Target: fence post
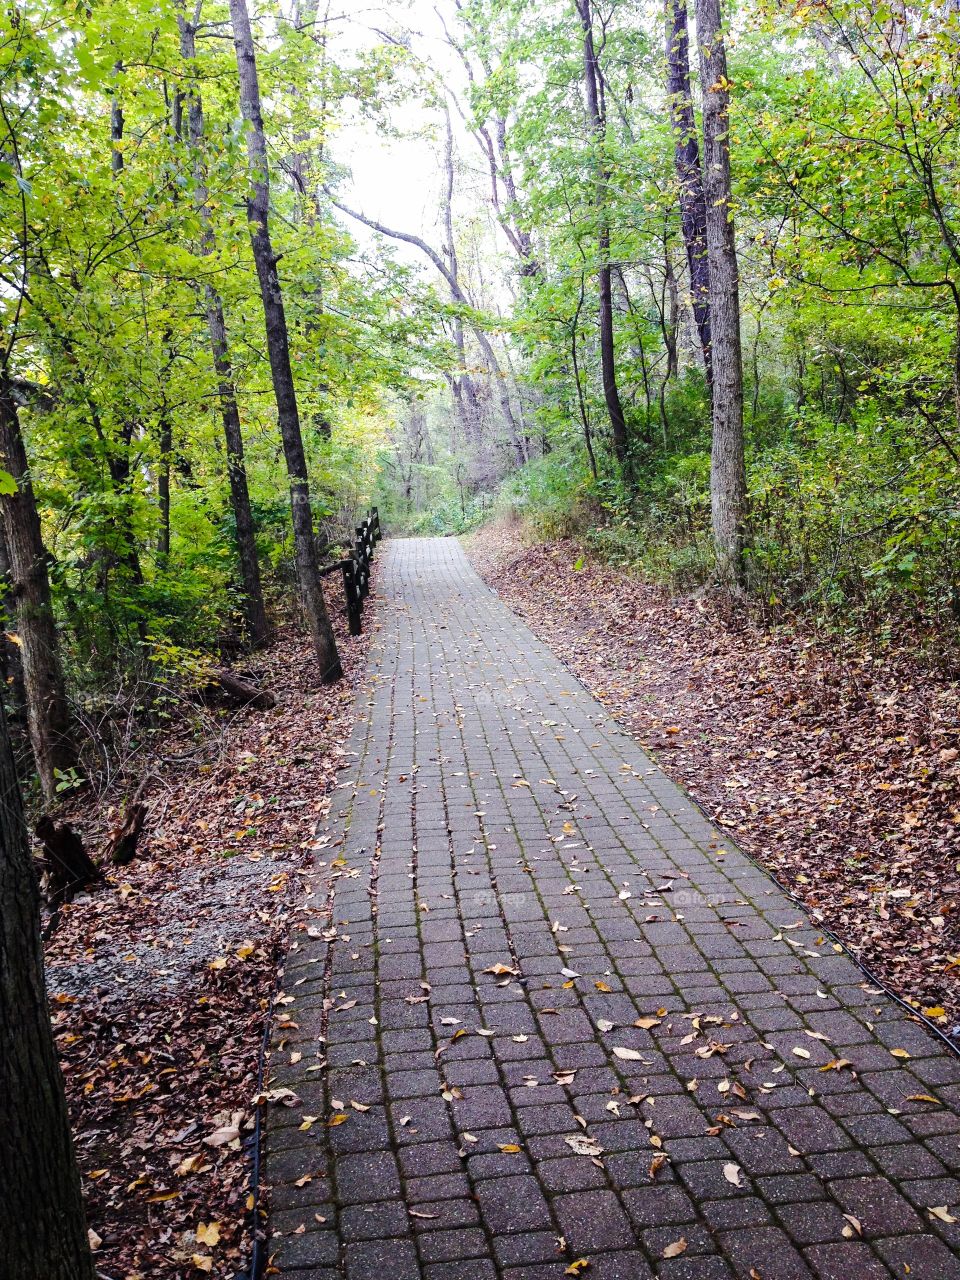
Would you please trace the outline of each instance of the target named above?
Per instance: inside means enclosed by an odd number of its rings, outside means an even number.
[[[356,581],[355,568],[355,563],[352,559],[342,561],[342,571],[348,618],[349,633],[354,636],[361,635],[361,613],[362,605]]]

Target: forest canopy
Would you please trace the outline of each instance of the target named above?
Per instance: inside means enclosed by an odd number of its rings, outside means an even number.
[[[901,616],[952,629],[959,607],[956,558],[960,408],[959,13],[951,5],[792,4],[666,4],[457,0],[344,14],[313,2],[246,7],[37,3],[5,13],[0,54],[3,505],[9,676],[28,723],[39,779],[47,796],[81,776],[77,729],[98,694],[161,673],[189,679],[210,658],[262,643],[295,582],[323,672],[338,671],[316,570],[373,502],[397,531],[461,532],[496,511],[515,510],[543,533],[578,530],[606,554],[682,588],[720,581],[765,605],[875,623]],[[249,62],[239,46],[246,13]]]

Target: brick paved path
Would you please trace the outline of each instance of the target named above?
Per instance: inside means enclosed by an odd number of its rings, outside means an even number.
[[[387,542],[367,716],[362,705],[353,743],[358,760],[338,803],[314,887],[315,912],[294,937],[271,1084],[296,1089],[295,1107],[270,1106],[266,1177],[274,1185],[271,1252],[275,1272],[307,1280],[556,1280],[583,1257],[585,1280],[713,1280],[722,1277],[945,1280],[959,1276],[960,1225],[930,1217],[935,1205],[959,1219],[960,1061],[873,987],[749,861],[729,845],[472,571],[454,539]]]

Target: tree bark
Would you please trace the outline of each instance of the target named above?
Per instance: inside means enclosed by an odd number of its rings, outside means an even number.
[[[76,759],[47,566],[47,558],[17,410],[8,372],[0,372],[0,463],[12,476],[17,486],[16,493],[0,498],[10,569],[12,601],[16,616],[22,657],[24,690],[31,743],[43,795],[48,802],[55,797],[56,771],[69,769]]]
[[[603,154],[606,138],[606,121],[601,78],[593,36],[593,18],[590,0],[577,0],[577,9],[583,30],[584,72],[588,117],[597,153],[596,207],[599,226],[598,239],[599,337],[603,391],[613,439],[614,452],[623,472],[629,471],[629,439],[617,382],[610,255],[610,233],[606,207],[606,190],[610,176]]]
[[[289,478],[296,563],[302,606],[318,659],[322,683],[338,681],[343,673],[319,578],[307,469],[291,365],[283,298],[269,228],[270,204],[267,153],[253,40],[246,0],[229,0],[240,85],[241,107],[247,130],[250,189],[246,202],[252,249],[261,292],[268,351],[282,443]]]
[[[0,1176],[3,1182],[3,1211],[0,1215],[0,1252],[5,1280],[95,1280],[89,1249],[80,1182],[50,1023],[41,950],[38,887],[27,838],[20,795],[3,710],[0,705],[0,1044]]]
[[[712,357],[710,327],[709,271],[707,254],[706,205],[690,83],[688,26],[686,0],[667,0],[666,54],[667,58],[667,89],[671,122],[675,139],[674,160],[679,189],[679,203],[682,235],[687,259],[693,315],[701,345],[708,388],[712,388]]]
[[[227,456],[227,468],[244,600],[244,608],[249,642],[254,648],[264,646],[270,639],[270,630],[264,602],[256,544],[255,528],[249,496],[242,429],[222,300],[215,288],[208,282],[204,287],[204,305],[213,362],[218,381],[218,398]],[[196,84],[191,81],[188,106],[188,137],[193,161],[194,200],[201,222],[200,255],[210,257],[216,248],[209,208],[203,153],[204,120],[201,96]],[[178,17],[182,56],[191,68],[196,60],[195,27],[180,13]]]
[[[738,269],[731,200],[731,180],[729,138],[729,86],[719,0],[696,0],[697,35],[700,52],[700,73],[703,98],[704,171],[713,379],[711,486],[712,524],[720,581],[736,589],[742,585],[747,502],[743,426],[743,390]]]

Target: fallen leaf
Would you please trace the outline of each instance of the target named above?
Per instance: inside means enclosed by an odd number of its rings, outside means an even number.
[[[946,1206],[932,1206],[927,1208],[927,1212],[931,1217],[948,1224],[954,1223],[958,1221],[957,1217],[951,1214]]]
[[[680,1256],[686,1251],[688,1244],[685,1237],[680,1237],[679,1239],[668,1245],[662,1250],[662,1257],[666,1259]]]
[[[595,1138],[587,1134],[573,1134],[564,1136],[564,1141],[576,1154],[593,1157],[603,1154],[603,1149]]]

